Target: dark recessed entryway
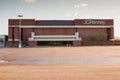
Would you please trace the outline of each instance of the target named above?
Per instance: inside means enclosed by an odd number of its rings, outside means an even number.
[[[37,46],[70,46],[74,43],[71,41],[38,41],[37,44]]]

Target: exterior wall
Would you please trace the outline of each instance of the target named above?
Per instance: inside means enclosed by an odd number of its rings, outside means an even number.
[[[110,35],[110,39],[114,39],[114,28],[113,27],[109,29],[109,35],[110,33],[109,37]]]
[[[17,47],[19,43],[18,41],[7,41],[6,44],[6,46],[11,47]]]
[[[114,45],[120,45],[120,41],[116,41],[112,42],[113,44]]]
[[[20,37],[19,32],[20,29],[19,28],[20,23],[20,19],[9,19],[9,24],[8,22],[9,26],[8,24],[9,28],[9,32],[8,30],[9,33],[8,38],[8,42],[6,42],[6,46],[14,46],[18,45],[19,41],[19,35]],[[27,45],[28,45],[28,38],[31,34],[30,35],[31,32],[31,28],[29,32],[29,28],[28,30],[21,29],[21,37],[23,41],[21,42],[24,43]],[[35,20],[33,19],[21,19],[21,26],[28,26],[26,25],[32,26],[36,24]],[[9,41],[9,39],[12,39],[12,41]],[[22,30],[23,30],[23,31],[22,32]]]
[[[114,29],[113,27],[111,28],[76,28],[78,29],[72,28],[22,28],[21,31],[21,35],[22,43],[26,45],[27,46],[36,46],[37,44],[37,42],[32,41],[32,42],[27,40],[29,39],[27,38],[31,37],[31,32],[35,31],[35,35],[74,35],[76,30],[77,31],[79,32],[79,35],[82,39],[82,45],[81,42],[77,41],[73,41],[73,46],[87,45],[91,44],[91,45],[95,43],[96,44],[97,44],[97,42],[92,43],[89,37],[90,35],[97,34],[101,34],[105,36],[105,38],[104,42],[98,42],[98,43],[99,44],[103,44],[103,43],[107,44],[108,43],[109,45],[109,42],[106,42],[110,39],[113,39],[114,37]],[[37,25],[42,26],[42,25],[45,26],[112,26],[114,25],[113,20],[109,19],[97,19],[99,20],[95,19],[75,19],[74,21],[70,20],[72,21],[44,21],[39,20],[41,21],[36,21],[33,19],[21,19],[21,25],[24,26],[36,26],[34,25],[39,26]],[[13,40],[11,41],[6,42],[6,45],[9,46],[18,46],[19,42],[19,40],[18,40],[20,35],[19,34],[19,24],[20,20],[18,19],[9,19],[9,33],[8,40],[11,39]],[[95,22],[88,24],[84,24],[85,22],[85,20],[90,20],[97,21],[99,22]],[[103,22],[104,24],[101,23]],[[110,43],[111,45],[111,42]]]
[[[69,28],[36,28],[34,29],[35,35],[72,35],[76,32],[75,31],[72,27],[71,29]]]
[[[8,39],[12,39],[12,41],[16,41],[16,39],[19,39],[19,27],[9,27],[9,31],[7,32],[9,32]]]
[[[81,41],[73,41],[73,46],[81,46],[81,44],[82,46]]]
[[[8,35],[9,33],[8,39],[13,39],[13,35],[12,37],[13,32],[13,30],[12,32],[13,27],[9,27],[8,30]]]
[[[14,41],[20,41],[19,40],[20,37],[19,36],[19,28],[18,27],[14,27],[13,36],[14,34]],[[18,39],[18,40],[17,40],[17,39]]]
[[[114,27],[113,29],[114,21],[111,19],[75,19],[74,23],[75,23],[76,26],[112,26],[112,28],[107,28],[109,29],[105,28],[101,29],[103,28],[100,29],[98,28],[94,29],[95,28],[89,29],[84,30],[86,29],[78,29],[80,35],[83,39],[83,40],[87,41],[88,40],[87,37],[92,34],[103,34],[105,36],[105,40],[114,39]]]
[[[76,30],[79,32],[79,36],[82,37],[82,41],[91,41],[89,37],[91,35],[97,34],[101,34],[105,36],[105,41],[107,41],[107,29],[103,28],[99,29],[101,28],[95,29],[97,28],[81,28],[80,30],[80,28]]]
[[[32,36],[31,35],[32,29],[30,28],[25,28],[23,29],[22,30],[22,40],[23,44],[27,45],[28,47],[28,38]]]
[[[50,28],[45,29],[47,28],[40,29],[42,28],[34,28],[35,35],[73,35],[75,32],[73,28],[69,29],[65,29],[65,28],[63,29],[59,28],[61,29],[53,28],[55,29],[52,28],[48,29]],[[31,32],[34,30],[31,28],[23,28],[22,31],[22,40],[23,44],[24,44],[28,46],[29,44],[28,38],[31,37]]]
[[[114,21],[112,19],[75,19],[74,24],[75,22],[75,25],[88,26],[113,26],[114,25]],[[86,20],[97,21],[99,22],[96,22],[85,24],[85,22]],[[100,22],[98,21],[101,21],[105,23],[103,24]]]
[[[37,46],[37,42],[35,41],[29,41],[28,44],[28,46],[32,46],[33,47]]]
[[[112,45],[113,43],[114,42],[106,41],[103,42],[99,41],[93,41],[95,42],[91,41],[83,41],[82,44],[83,46],[96,45]]]
[[[99,45],[120,45],[120,41],[102,41],[104,42],[98,41],[94,41],[96,42],[91,41],[85,42],[87,41],[83,41],[82,44],[84,46]]]
[[[36,23],[34,19],[21,19],[21,25],[25,26],[26,25],[35,25]],[[9,19],[9,27],[14,26],[15,27],[19,27],[19,25],[20,19]]]

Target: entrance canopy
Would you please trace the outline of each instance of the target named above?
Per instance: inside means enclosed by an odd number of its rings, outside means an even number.
[[[32,31],[31,36],[29,39],[29,41],[81,41],[81,37],[80,39],[78,32],[75,33],[75,35],[35,35],[34,31],[33,33]]]

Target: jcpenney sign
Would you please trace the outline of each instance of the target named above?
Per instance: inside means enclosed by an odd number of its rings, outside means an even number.
[[[100,25],[105,25],[105,21],[99,20],[85,20],[83,24],[87,24]]]

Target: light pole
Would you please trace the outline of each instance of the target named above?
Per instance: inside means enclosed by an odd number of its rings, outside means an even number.
[[[21,48],[22,47],[21,34],[21,17],[23,17],[23,15],[18,15],[19,19],[19,43],[18,47]]]

